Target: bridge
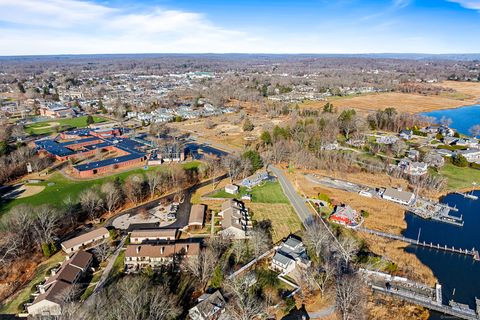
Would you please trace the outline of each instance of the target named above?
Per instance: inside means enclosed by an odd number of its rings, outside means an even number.
[[[356,230],[367,233],[390,239],[395,240],[406,242],[413,245],[429,248],[437,250],[442,251],[470,256],[476,261],[480,261],[480,256],[479,251],[474,248],[470,249],[455,248],[453,245],[452,247],[445,245],[436,244],[429,242],[421,241],[409,238],[403,236],[379,231],[361,227],[356,229]]]

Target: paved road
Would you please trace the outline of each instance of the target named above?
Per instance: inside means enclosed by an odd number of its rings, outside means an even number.
[[[335,305],[331,305],[319,311],[313,312],[308,312],[308,317],[309,315],[310,319],[320,319],[329,316],[335,312]]]
[[[114,265],[115,261],[117,258],[126,240],[127,236],[128,235],[124,235],[116,248],[114,253],[110,256],[109,261],[101,276],[94,289],[92,294],[88,297],[86,303],[90,301],[92,301],[92,297],[101,290],[102,290]]]
[[[278,179],[285,194],[291,203],[294,209],[298,215],[301,221],[305,224],[305,222],[311,218],[312,216],[311,212],[306,205],[304,199],[297,194],[293,186],[290,182],[286,177],[282,170],[272,166],[269,167]]]

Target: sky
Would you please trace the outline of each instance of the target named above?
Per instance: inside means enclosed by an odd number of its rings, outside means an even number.
[[[0,0],[0,55],[88,54],[121,53],[346,53],[480,53],[480,0],[265,0],[89,0]]]

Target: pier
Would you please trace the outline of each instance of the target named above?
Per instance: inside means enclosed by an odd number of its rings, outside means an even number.
[[[429,242],[421,241],[404,237],[404,236],[392,234],[361,227],[356,229],[356,230],[367,233],[390,239],[395,240],[406,242],[413,245],[419,246],[447,252],[465,255],[470,256],[476,261],[480,261],[480,256],[479,252],[474,248],[470,249],[455,248],[453,245],[452,247],[445,245],[436,244]]]
[[[390,275],[382,272],[360,269],[360,273],[364,273],[368,284],[372,290],[404,300],[444,314],[468,320],[476,320],[480,319],[480,300],[476,299],[477,306],[475,310],[466,305],[452,301],[447,305],[443,304],[442,297],[442,287],[439,283],[433,288],[421,283],[415,282],[406,278]]]
[[[474,195],[473,193],[469,193],[455,192],[457,194],[461,195],[465,198],[467,198],[473,200],[478,200],[478,196]]]

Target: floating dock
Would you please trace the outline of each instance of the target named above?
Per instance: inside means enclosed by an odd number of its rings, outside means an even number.
[[[469,193],[455,192],[457,194],[461,195],[465,198],[467,198],[473,200],[478,200],[478,196],[474,195],[473,193]]]

